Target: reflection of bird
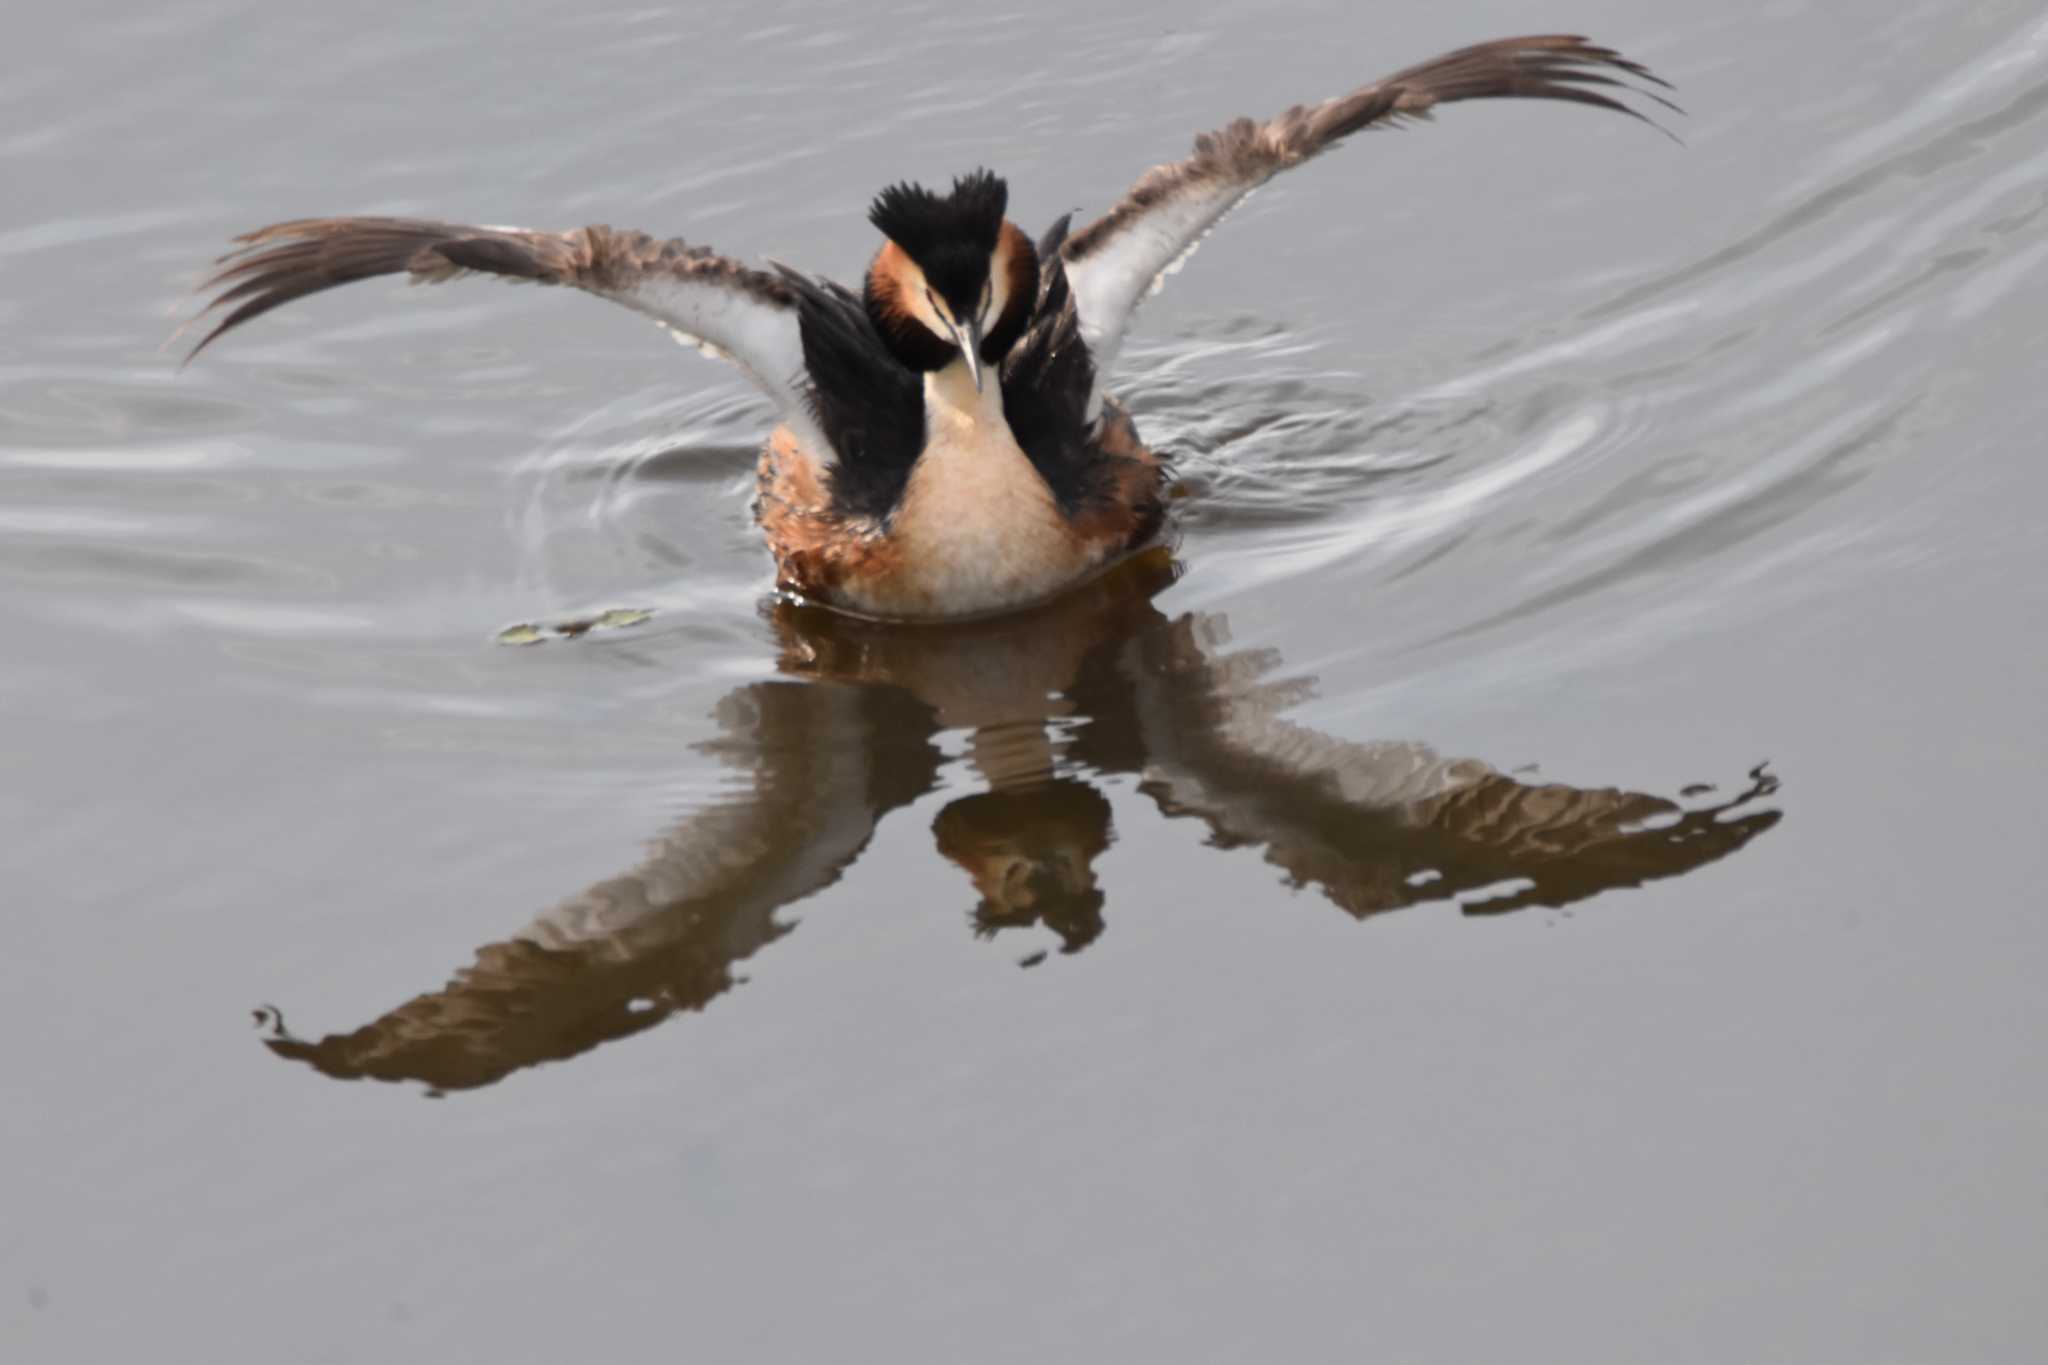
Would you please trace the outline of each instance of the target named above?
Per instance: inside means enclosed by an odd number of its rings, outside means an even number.
[[[1604,90],[1659,97],[1621,78],[1661,84],[1642,67],[1574,36],[1505,39],[1455,51],[1324,103],[1296,107],[1263,124],[1243,119],[1198,139],[1191,157],[1148,171],[1107,214],[1068,236],[1064,218],[1035,245],[1006,215],[1006,182],[983,170],[958,179],[948,194],[897,184],[878,195],[868,216],[885,237],[860,294],[785,268],[753,269],[703,248],[598,226],[557,233],[390,218],[326,218],[281,223],[247,234],[205,287],[221,290],[211,306],[235,305],[198,345],[281,304],[343,283],[396,272],[430,284],[473,272],[576,287],[628,307],[737,364],[778,404],[781,420],[761,458],[758,514],[785,587],[817,600],[882,617],[952,617],[996,612],[1046,597],[1151,537],[1162,519],[1162,466],[1101,386],[1140,299],[1178,265],[1224,214],[1265,181],[1366,127],[1423,117],[1442,102],[1509,97],[1570,101],[1636,114]]]
[[[1764,774],[1731,800],[1686,804],[1619,790],[1529,784],[1474,761],[1445,761],[1418,744],[1344,742],[1289,723],[1280,714],[1308,685],[1270,680],[1277,661],[1262,652],[1228,652],[1223,622],[1213,617],[1166,618],[1151,602],[1173,569],[1157,547],[1043,608],[946,628],[861,621],[811,607],[779,606],[780,669],[790,680],[743,685],[719,704],[720,735],[706,750],[751,777],[742,793],[700,811],[662,837],[644,864],[554,907],[507,941],[487,945],[444,989],[420,996],[353,1032],[310,1041],[280,1032],[268,1046],[336,1077],[414,1078],[445,1089],[487,1084],[520,1067],[568,1057],[710,1002],[734,983],[736,965],[790,929],[776,912],[846,875],[883,817],[953,780],[936,741],[947,730],[968,736],[960,761],[981,789],[952,800],[932,824],[938,851],[965,870],[980,901],[971,918],[978,934],[1040,924],[1077,952],[1103,934],[1108,896],[1093,862],[1112,840],[1111,805],[1090,779],[1127,775],[1164,815],[1200,820],[1212,847],[1250,849],[1358,918],[1427,901],[1458,901],[1472,914],[1561,904],[1687,872],[1736,851],[1780,818],[1755,804],[1777,788]]]

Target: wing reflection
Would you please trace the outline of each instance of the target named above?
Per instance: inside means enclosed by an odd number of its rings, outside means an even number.
[[[1729,854],[1778,821],[1779,812],[1757,806],[1778,784],[1760,768],[1732,799],[1683,803],[1623,790],[1528,784],[1473,760],[1445,760],[1419,744],[1344,742],[1283,719],[1307,684],[1270,678],[1279,662],[1267,652],[1231,652],[1222,620],[1160,614],[1152,600],[1174,572],[1159,550],[1032,615],[946,627],[893,627],[795,606],[775,609],[783,681],[742,686],[719,705],[720,736],[704,748],[747,775],[748,786],[667,832],[642,865],[559,905],[507,940],[489,944],[441,990],[419,996],[352,1032],[301,1040],[276,1020],[267,1047],[337,1078],[415,1079],[439,1091],[484,1086],[528,1065],[567,1058],[709,1003],[737,982],[736,965],[795,926],[776,913],[836,880],[860,857],[882,817],[936,789],[947,764],[934,741],[943,730],[967,735],[964,759],[984,788],[945,805],[932,825],[938,852],[965,871],[979,900],[970,919],[978,935],[1039,925],[1075,953],[1104,933],[1106,898],[1093,863],[1112,841],[1112,805],[1089,779],[1127,774],[1165,817],[1201,820],[1212,847],[1257,849],[1296,886],[1312,886],[1354,917],[1446,899],[1482,915],[1568,902],[1682,873]]]

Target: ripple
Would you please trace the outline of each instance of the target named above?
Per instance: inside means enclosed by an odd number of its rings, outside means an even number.
[[[0,461],[23,463],[23,446],[85,446],[131,438],[144,438],[149,445],[189,450],[187,438],[239,435],[257,428],[262,414],[247,404],[200,393],[170,391],[169,381],[121,382],[64,376],[16,382],[0,389]]]
[[[169,604],[170,610],[185,619],[223,631],[268,637],[293,636],[329,636],[376,631],[379,622],[367,615],[316,609],[300,606],[212,598],[180,600]]]
[[[204,215],[189,207],[168,207],[101,215],[69,216],[0,232],[0,259],[162,233],[200,221]],[[16,138],[34,138],[48,146],[70,135],[60,125],[50,124],[36,133],[16,133]],[[95,111],[87,123],[105,119],[105,111]]]
[[[1657,498],[1658,515],[1622,537],[1618,545],[1601,545],[1594,554],[1602,563],[1593,571],[1573,573],[1568,556],[1562,567],[1564,581],[1529,595],[1511,606],[1431,639],[1430,644],[1471,637],[1584,599],[1604,589],[1743,549],[1774,529],[1798,520],[1863,477],[1870,453],[1897,433],[1907,408],[1867,409],[1842,415],[1748,476],[1731,482],[1693,486],[1691,497],[1675,500],[1668,496]],[[1831,536],[1827,544],[1839,548],[1839,538]]]
[[[187,532],[192,528],[170,523],[160,516],[145,516],[113,510],[54,507],[0,506],[0,531],[33,535],[98,536],[115,535],[145,535]]]
[[[1902,150],[1898,145],[1954,112],[1950,106],[1992,83],[1991,77],[2036,66],[2048,50],[2048,23],[2035,26],[2018,46],[1985,57],[1940,90],[1913,102],[1902,117],[1836,149],[1829,165],[1837,176],[1755,230],[1683,268],[1658,275],[1584,312],[1586,320],[1597,320],[1628,312],[1669,293],[1694,287],[1855,206],[1901,181],[1926,180],[1980,158],[1990,141],[2019,132],[2048,111],[2048,82],[2033,83],[1992,112],[1948,128]],[[1858,162],[1869,162],[1852,172],[1846,168]]]
[[[0,566],[21,577],[76,583],[98,583],[134,588],[264,588],[282,591],[332,591],[336,585],[330,576],[288,561],[214,551],[185,551],[128,545],[76,541],[53,544],[0,543]]]
[[[245,463],[249,457],[248,448],[230,443],[202,446],[148,444],[123,447],[89,445],[82,440],[78,446],[37,447],[15,447],[0,449],[0,465],[29,469],[130,473],[148,471],[173,472]]]
[[[1236,320],[1161,342],[1135,346],[1112,388],[1132,410],[1148,443],[1165,453],[1192,496],[1180,512],[1184,525],[1220,531],[1299,524],[1350,513],[1369,493],[1415,483],[1437,465],[1457,462],[1499,438],[1496,415],[1486,402],[1447,402],[1425,394],[1385,406],[1374,402],[1356,376],[1297,364],[1318,350],[1314,342],[1266,324]]]
[[[775,422],[765,398],[727,386],[691,393],[666,384],[621,395],[565,425],[514,470],[513,515],[521,552],[520,575],[546,616],[600,613],[623,597],[665,608],[736,610],[735,603],[751,603],[767,583],[749,508],[760,441]]]

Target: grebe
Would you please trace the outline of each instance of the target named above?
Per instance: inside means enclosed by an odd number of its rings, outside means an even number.
[[[785,590],[827,605],[882,618],[943,619],[998,613],[1047,598],[1152,539],[1163,522],[1165,468],[1103,385],[1136,307],[1228,211],[1264,182],[1366,127],[1424,118],[1440,103],[1506,97],[1571,101],[1644,118],[1605,89],[1670,102],[1621,78],[1667,86],[1643,66],[1572,35],[1510,38],[1459,49],[1323,103],[1295,107],[1264,123],[1243,118],[1197,139],[1192,156],[1148,171],[1107,214],[1069,235],[1064,217],[1035,244],[1007,217],[1007,183],[985,169],[957,179],[947,194],[905,183],[882,190],[867,215],[885,238],[858,293],[778,264],[759,270],[698,246],[600,226],[553,232],[377,217],[302,218],[248,232],[201,289],[218,292],[204,312],[236,304],[191,351],[188,361],[224,333],[288,301],[360,279],[401,272],[429,284],[473,273],[575,287],[643,313],[679,337],[735,363],[776,402],[781,420],[761,454],[756,512]]]

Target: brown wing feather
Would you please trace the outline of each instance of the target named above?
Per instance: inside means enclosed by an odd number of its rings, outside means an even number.
[[[237,304],[186,356],[188,362],[224,333],[293,300],[345,284],[382,275],[406,273],[417,283],[438,283],[475,271],[513,280],[570,286],[618,299],[653,275],[720,285],[777,309],[794,309],[794,295],[780,279],[678,239],[664,240],[598,225],[556,233],[466,226],[427,220],[380,217],[343,217],[286,221],[239,236],[239,248],[220,259],[219,268],[199,289],[215,294],[200,316]]]
[[[1453,51],[1341,96],[1312,105],[1298,105],[1263,123],[1245,117],[1197,138],[1193,156],[1149,170],[1109,213],[1068,238],[1061,251],[1069,263],[1082,261],[1149,208],[1199,182],[1216,181],[1252,186],[1323,151],[1338,140],[1374,124],[1425,118],[1437,104],[1483,98],[1530,98],[1575,102],[1615,111],[1652,123],[1644,114],[1599,89],[1612,88],[1645,97],[1679,113],[1672,101],[1618,78],[1616,74],[1667,89],[1669,85],[1640,64],[1576,35],[1535,35],[1491,41]]]

